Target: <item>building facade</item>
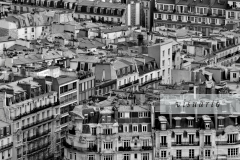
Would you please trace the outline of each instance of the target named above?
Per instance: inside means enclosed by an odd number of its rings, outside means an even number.
[[[13,82],[6,85],[1,86],[1,91],[6,93],[6,107],[9,108],[9,115],[11,122],[13,126],[11,130],[8,130],[8,133],[12,131],[12,137],[8,141],[13,144],[12,153],[8,153],[12,155],[12,159],[47,159],[53,159],[56,152],[56,139],[57,135],[54,131],[55,119],[59,113],[55,112],[58,107],[57,96],[57,92],[51,91],[51,86],[46,84],[44,79],[40,80],[36,80],[32,78],[26,78],[17,82]],[[7,130],[4,130],[5,133]]]

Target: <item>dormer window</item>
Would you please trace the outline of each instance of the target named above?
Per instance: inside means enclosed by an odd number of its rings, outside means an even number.
[[[127,69],[128,73],[130,73],[130,65]]]
[[[224,123],[223,125],[224,119],[224,117],[220,116],[218,118],[218,128],[224,128]]]
[[[97,8],[94,8],[94,13],[97,13]]]
[[[111,116],[107,116],[107,123],[111,123]]]
[[[180,120],[181,122],[181,118],[179,117],[174,117],[174,118],[176,122],[176,127],[179,128],[181,127]]]
[[[210,129],[210,123],[205,123],[205,129]]]
[[[188,127],[193,127],[194,118],[192,117],[187,117],[188,123]]]
[[[193,120],[188,120],[188,127],[193,127]]]
[[[88,6],[87,8],[87,12],[90,12],[90,8]]]

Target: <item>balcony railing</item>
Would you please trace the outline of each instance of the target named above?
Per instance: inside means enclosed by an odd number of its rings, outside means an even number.
[[[40,145],[38,145],[38,146],[29,150],[28,149],[28,154],[31,154],[35,152],[43,149],[47,147],[52,143],[50,142]]]
[[[88,148],[79,147],[73,146],[69,144],[65,141],[63,141],[62,145],[67,148],[75,150],[79,152],[97,152],[97,145],[93,145],[92,147]]]
[[[49,120],[54,119],[54,115],[50,116],[46,118],[40,119],[42,120],[38,120],[35,122],[33,122],[24,126],[22,126],[22,130],[29,128],[35,125],[37,125],[44,122]]]
[[[23,117],[37,112],[51,107],[56,106],[60,104],[59,102],[54,102],[56,103],[51,104],[53,103],[50,103],[47,105],[42,106],[33,108],[32,110],[18,115],[19,116],[14,116],[16,117],[12,119],[15,120],[17,120],[22,118]]]
[[[119,147],[119,151],[132,151],[131,147]]]
[[[168,144],[166,143],[160,143],[160,148],[163,148],[168,146]]]
[[[200,158],[197,156],[193,157],[173,157],[172,160],[198,160]]]
[[[140,84],[140,86],[144,86],[151,83],[162,80],[162,76],[160,77],[154,78],[144,82],[145,83]]]
[[[204,146],[212,146],[212,143],[210,142],[204,142]]]
[[[34,135],[30,137],[27,138],[28,141],[31,141],[41,137],[45,135],[46,135],[51,132],[51,129],[47,129],[49,130],[44,131],[41,133],[37,132],[36,135]]]
[[[216,145],[236,145],[240,144],[240,141],[231,142],[227,141],[216,141]]]
[[[13,142],[7,144],[6,145],[0,146],[0,151],[8,148],[13,146]]]
[[[182,142],[180,143],[172,142],[172,146],[199,146],[199,142]]]
[[[136,81],[130,82],[129,83],[119,86],[119,89],[121,89],[132,86],[133,85],[139,83],[139,80],[134,80]]]

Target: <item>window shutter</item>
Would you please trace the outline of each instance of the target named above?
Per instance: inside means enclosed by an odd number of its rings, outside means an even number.
[[[175,132],[172,132],[172,133],[171,137],[174,138],[175,138]]]
[[[138,132],[142,132],[142,125],[140,123],[138,126]]]
[[[196,138],[199,138],[199,131],[197,129],[196,134]]]
[[[187,134],[188,135],[186,130],[185,132],[184,130],[183,137],[187,138]]]
[[[129,128],[129,132],[132,132],[132,125],[130,123]]]
[[[148,124],[148,132],[151,132],[151,124]]]

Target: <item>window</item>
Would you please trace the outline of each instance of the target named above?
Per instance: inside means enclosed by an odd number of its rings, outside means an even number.
[[[139,118],[148,117],[148,112],[139,112]]]
[[[208,123],[205,124],[205,129],[210,129],[210,124]]]
[[[130,154],[124,154],[124,155],[123,158],[124,156],[123,160],[130,160]]]
[[[141,156],[141,160],[149,160],[149,153],[142,153]]]
[[[162,123],[161,126],[161,130],[166,130],[166,123]]]
[[[129,126],[127,125],[125,125],[124,128],[124,132],[128,132],[128,130]]]
[[[104,142],[104,149],[112,149],[112,142]]]
[[[88,155],[88,160],[95,160],[95,155]]]
[[[193,127],[193,120],[188,120],[188,127]]]
[[[238,148],[232,148],[228,149],[228,156],[233,157],[238,156]]]
[[[210,157],[210,150],[205,150],[205,157]]]
[[[182,135],[176,135],[176,144],[181,144]]]
[[[130,147],[130,140],[123,140],[123,147],[125,148],[126,147]]]
[[[162,61],[162,66],[165,66],[165,60]]]
[[[165,51],[162,52],[162,57],[164,57]]]
[[[138,132],[138,126],[136,125],[134,126],[133,127],[133,132]]]
[[[189,158],[194,158],[194,149],[189,149]]]
[[[167,151],[161,151],[161,157],[164,158],[167,156]]]
[[[168,49],[168,56],[170,56],[170,49]]]
[[[92,130],[92,135],[96,135],[96,127],[93,127]]]
[[[181,159],[182,155],[182,151],[180,150],[176,150],[176,155],[177,159]]]
[[[165,146],[167,142],[167,136],[161,136],[161,140],[160,144],[161,146]]]
[[[149,146],[149,142],[148,144],[149,140],[147,139],[143,139],[143,146]]]
[[[137,154],[134,154],[134,158],[137,159]]]
[[[205,135],[205,145],[210,145],[211,143],[211,136],[209,135]]]
[[[194,142],[194,134],[190,134],[188,135],[189,137],[189,144],[193,144]]]
[[[112,129],[103,129],[103,134],[107,135],[111,135],[112,133]]]
[[[113,160],[112,155],[105,155],[103,158],[103,160]]]
[[[34,28],[32,28],[32,32],[34,32]]]
[[[25,34],[27,34],[27,28],[25,28]]]
[[[228,138],[227,142],[230,143],[235,143],[237,140],[237,134],[228,134]]]
[[[233,73],[233,78],[236,78],[236,73]]]
[[[69,153],[70,159],[72,159],[72,153],[71,152]]]
[[[142,132],[147,132],[147,125],[142,125]]]
[[[223,123],[223,119],[219,119],[218,122],[219,127],[224,127]]]

